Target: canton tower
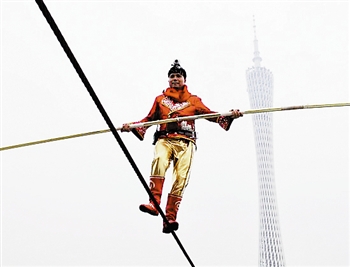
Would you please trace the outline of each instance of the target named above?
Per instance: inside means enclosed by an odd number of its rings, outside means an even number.
[[[259,267],[280,267],[285,266],[281,238],[278,216],[277,201],[275,186],[274,173],[273,146],[273,122],[271,113],[252,114],[257,161],[257,166],[259,186],[259,218],[260,222],[259,251]],[[272,72],[264,67],[260,66],[262,59],[259,55],[258,47],[258,43],[256,35],[255,22],[254,23],[254,59],[253,57],[254,66],[247,69],[246,76],[250,101],[250,105],[252,109],[268,108],[273,106],[273,76]]]

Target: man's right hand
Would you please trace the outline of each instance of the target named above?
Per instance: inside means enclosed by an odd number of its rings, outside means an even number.
[[[126,123],[122,125],[121,132],[130,132],[131,131],[130,124]]]

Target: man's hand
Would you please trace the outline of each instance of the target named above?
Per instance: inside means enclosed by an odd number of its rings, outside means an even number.
[[[231,116],[233,119],[238,118],[243,116],[243,114],[238,110],[240,109],[236,109],[234,110],[229,110],[232,112],[232,116]]]
[[[121,132],[130,132],[131,131],[130,124],[128,123],[126,123],[122,125]]]

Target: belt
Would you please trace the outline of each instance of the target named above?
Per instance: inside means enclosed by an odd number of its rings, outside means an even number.
[[[192,131],[180,130],[176,131],[160,131],[158,132],[159,136],[164,135],[173,134],[177,134],[186,135],[184,136],[192,138],[196,139],[196,132]]]
[[[155,144],[159,138],[159,137],[164,136],[168,136],[168,134],[175,134],[186,135],[184,136],[194,139],[198,138],[196,137],[196,132],[192,131],[180,130],[176,131],[156,131],[154,135],[153,145],[155,145]]]

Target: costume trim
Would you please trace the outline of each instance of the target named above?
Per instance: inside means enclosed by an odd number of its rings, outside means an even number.
[[[170,111],[168,115],[169,116],[173,113],[177,111],[182,110],[191,105],[190,102],[186,101],[187,102],[175,102],[171,99],[169,97],[165,96],[161,101],[161,104],[166,107],[170,109]]]

